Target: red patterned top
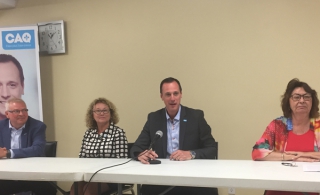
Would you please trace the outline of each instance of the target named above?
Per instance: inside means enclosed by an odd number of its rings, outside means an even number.
[[[252,159],[254,160],[263,158],[273,151],[278,152],[284,152],[287,141],[289,131],[292,130],[292,120],[289,118],[281,117],[272,121],[267,127],[262,136],[256,143],[253,148],[252,155]],[[313,119],[310,119],[310,129],[314,134],[313,152],[314,151],[320,151],[320,118],[315,119],[311,118]]]
[[[281,117],[272,121],[267,127],[262,136],[256,143],[253,148],[252,155],[252,159],[254,160],[263,158],[273,151],[279,152],[290,151],[319,151],[320,141],[320,118],[314,119],[310,119],[310,130],[303,135],[296,135],[292,133],[292,120],[289,118]],[[278,191],[274,191],[268,190],[264,195],[319,195],[319,193],[293,192]]]

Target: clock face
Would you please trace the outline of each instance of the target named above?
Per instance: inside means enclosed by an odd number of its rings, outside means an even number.
[[[64,53],[65,53],[64,29],[63,22],[63,21],[55,21],[57,22],[46,23],[42,23],[38,24],[39,28],[39,40],[40,52],[44,52],[49,54]]]

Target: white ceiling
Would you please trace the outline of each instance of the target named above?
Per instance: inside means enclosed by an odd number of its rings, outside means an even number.
[[[7,9],[14,8],[16,5],[17,0],[0,0],[0,9]]]

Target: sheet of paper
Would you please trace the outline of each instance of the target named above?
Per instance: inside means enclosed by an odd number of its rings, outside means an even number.
[[[303,171],[306,172],[320,172],[320,164],[304,164],[303,167]]]

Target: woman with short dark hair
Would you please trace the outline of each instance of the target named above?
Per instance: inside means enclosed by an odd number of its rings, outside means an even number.
[[[318,162],[320,159],[320,120],[318,110],[319,112],[319,100],[317,96],[317,92],[310,87],[307,83],[299,81],[298,79],[292,79],[288,84],[285,92],[282,97],[281,105],[283,113],[283,116],[275,119],[268,125],[261,138],[256,143],[253,148],[252,155],[252,160],[271,161],[291,161]],[[302,195],[307,193],[298,192],[266,191],[266,195]],[[319,193],[308,193],[310,195],[319,195]]]

